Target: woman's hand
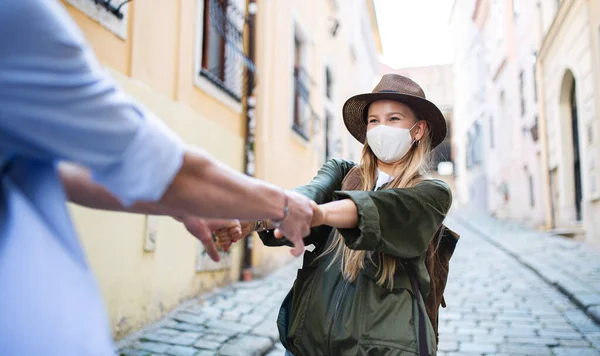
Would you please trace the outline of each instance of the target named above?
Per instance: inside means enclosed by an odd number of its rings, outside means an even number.
[[[228,251],[232,244],[247,236],[251,232],[253,231],[255,225],[254,221],[241,222],[238,220],[232,220],[230,223],[225,225],[214,231],[216,237],[216,241],[217,247],[224,251]]]
[[[325,225],[337,228],[342,228],[346,229],[351,228],[355,228],[358,224],[358,211],[354,202],[348,198],[341,200],[319,205],[314,202],[310,203],[313,209],[313,217],[311,223],[311,227]],[[282,238],[283,234],[277,229],[275,232],[275,237]]]

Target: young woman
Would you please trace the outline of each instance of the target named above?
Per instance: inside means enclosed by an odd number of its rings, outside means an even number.
[[[423,299],[429,291],[429,276],[424,263],[428,247],[451,205],[451,191],[445,182],[426,178],[426,159],[432,148],[441,143],[446,135],[445,119],[437,107],[426,99],[422,89],[409,78],[393,74],[384,76],[373,92],[352,97],[344,104],[343,113],[345,125],[352,135],[364,145],[361,165],[341,160],[331,160],[324,165],[311,183],[295,190],[315,201],[313,228],[304,243],[316,246],[312,252],[307,251],[293,287],[283,303],[278,320],[281,341],[290,355],[435,355],[437,349],[433,328],[428,318],[419,318],[419,311],[424,309]],[[287,242],[269,222],[245,222],[233,229],[224,229],[216,233],[218,244],[226,248],[249,231],[259,231],[261,238],[266,245],[281,245]]]

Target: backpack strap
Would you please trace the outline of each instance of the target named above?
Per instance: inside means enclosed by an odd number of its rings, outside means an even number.
[[[422,307],[420,301],[424,302],[416,277],[412,270],[408,264],[404,264],[406,272],[411,284],[413,299],[417,306],[418,318],[418,327],[417,336],[418,342],[419,356],[429,356],[428,343],[428,339],[426,325],[425,312]]]

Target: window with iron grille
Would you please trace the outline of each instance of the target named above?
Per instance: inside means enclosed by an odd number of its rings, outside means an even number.
[[[326,67],[326,98],[331,100],[333,93],[332,95],[333,80],[330,68],[328,67]]]
[[[483,160],[483,142],[481,132],[481,127],[479,122],[475,122],[472,126],[467,133],[467,168],[469,169],[474,168],[482,164]]]
[[[325,152],[324,156],[326,161],[332,158],[333,156],[333,146],[332,127],[333,116],[329,110],[326,110],[325,115]]]
[[[513,11],[513,15],[514,19],[517,19],[521,13],[521,9],[522,3],[521,5],[521,0],[513,0],[512,3]]]
[[[490,115],[489,120],[489,126],[490,144],[490,148],[493,149],[494,149],[495,145],[495,139],[494,126],[494,117]]]
[[[522,69],[519,74],[519,88],[520,102],[520,106],[521,116],[524,116],[526,110],[524,92],[524,72]]]
[[[311,127],[314,114],[310,104],[310,79],[305,69],[298,66],[294,68],[294,84],[293,103],[294,107],[293,114],[293,130],[306,140],[310,139]]]
[[[200,75],[210,81],[237,101],[241,101],[242,95],[247,78],[246,71],[255,71],[255,66],[246,55],[244,49],[244,27],[248,20],[243,9],[246,0],[204,0],[202,48]]]
[[[530,129],[530,133],[534,142],[537,142],[539,138],[539,133],[538,116],[536,115],[534,119],[534,123],[531,127]]]
[[[538,98],[537,76],[537,68],[536,64],[537,60],[537,51],[534,51],[532,55],[533,67],[533,94],[534,102],[537,102]]]
[[[534,191],[535,187],[534,184],[533,177],[530,173],[529,175],[529,182],[530,202],[530,207],[534,207],[535,205],[535,195]]]

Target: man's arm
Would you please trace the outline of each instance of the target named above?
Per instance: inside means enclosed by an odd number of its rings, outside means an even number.
[[[110,193],[107,189],[93,181],[90,171],[86,168],[73,163],[61,162],[58,167],[59,174],[65,190],[68,200],[79,205],[94,209],[125,212],[152,215],[165,215],[178,217],[178,214],[173,210],[159,204],[150,202],[146,203],[137,203],[131,206],[127,207],[122,204],[120,200]]]
[[[15,154],[46,161],[57,160],[75,162],[89,169],[93,180],[108,190],[125,208],[140,202],[160,202],[165,208],[175,210],[177,214],[210,217],[256,219],[281,219],[287,216],[280,228],[302,246],[302,236],[308,233],[312,211],[309,200],[283,191],[276,187],[245,176],[217,162],[204,152],[186,147],[182,140],[150,112],[122,91],[101,67],[77,26],[59,2],[40,0],[7,0],[0,2],[0,32],[12,35],[0,37],[0,148]],[[289,217],[285,212],[286,200],[289,207]]]
[[[203,244],[210,257],[215,261],[219,261],[220,257],[216,246],[212,238],[212,231],[231,224],[231,220],[210,219],[210,220],[189,216],[184,216],[178,215],[175,211],[157,203],[137,203],[129,207],[125,206],[105,188],[92,181],[90,172],[85,168],[72,163],[62,162],[59,165],[59,174],[69,201],[82,206],[95,209],[126,212],[151,215],[168,215],[183,223],[187,230]],[[231,234],[242,233],[231,229]]]

